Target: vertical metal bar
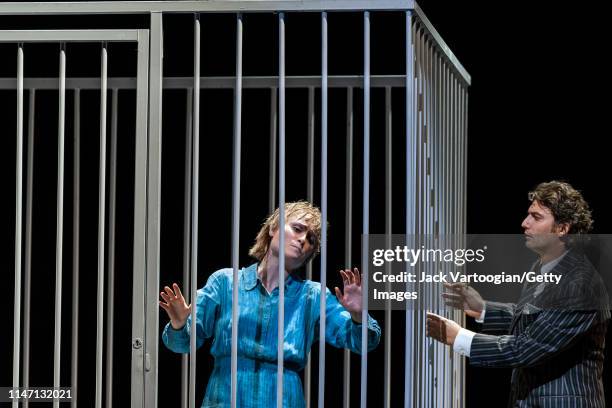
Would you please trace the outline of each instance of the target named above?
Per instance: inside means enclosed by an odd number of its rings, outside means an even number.
[[[442,168],[443,164],[441,155],[442,145],[440,136],[439,117],[439,79],[438,74],[439,60],[437,51],[434,47],[432,50],[432,72],[433,90],[432,88],[433,106],[432,129],[434,144],[434,166],[435,176],[434,187],[435,195],[434,199],[436,208],[435,211],[435,227],[434,234],[437,247],[444,247],[440,230],[442,222],[442,204],[441,200]],[[445,377],[447,356],[443,344],[436,343],[437,347],[437,401],[442,402],[443,407],[448,407],[449,400],[446,397],[446,392],[449,387]],[[443,301],[441,303],[441,292],[443,288],[439,288],[435,293],[435,297],[438,313],[446,317],[446,312]],[[439,262],[436,266],[440,271],[444,267],[443,262]]]
[[[184,234],[183,243],[183,292],[187,297],[186,301],[190,303],[191,286],[190,285],[190,263],[191,243],[190,239],[191,205],[192,196],[191,192],[192,176],[192,152],[193,134],[192,130],[193,116],[193,89],[187,89],[186,121],[185,158],[184,206],[184,217],[183,230]],[[189,365],[189,356],[182,353],[181,360],[181,408],[187,408],[189,394],[189,379],[188,375]]]
[[[461,84],[458,82],[458,109],[457,126],[459,167],[458,172],[458,177],[459,201],[457,207],[459,214],[459,248],[465,248],[463,221],[463,180],[464,176],[463,171],[463,165],[464,161],[463,154],[462,123],[462,108],[463,106]],[[462,367],[460,367],[460,380],[457,387],[460,391],[463,378]],[[465,327],[464,320],[464,314],[459,314],[459,324]],[[465,270],[461,271],[465,273]]]
[[[445,231],[446,237],[445,245],[452,245],[452,240],[450,218],[451,206],[450,189],[451,185],[450,180],[450,157],[452,153],[450,149],[450,140],[448,136],[448,81],[446,65],[444,62],[442,65],[442,109],[443,139],[444,151],[445,173],[444,171],[445,182],[444,186],[445,194],[444,201],[445,199]],[[455,356],[453,355],[450,360],[450,365],[447,374],[447,378],[450,384],[454,384],[454,376]],[[450,310],[448,316],[451,320],[454,316],[454,311]],[[451,389],[450,399],[454,407],[453,397],[454,393]]]
[[[237,371],[238,355],[237,350],[238,338],[239,306],[238,288],[239,282],[239,249],[240,215],[240,192],[241,136],[242,80],[242,41],[243,29],[242,14],[237,13],[236,40],[236,78],[234,96],[234,131],[233,164],[232,229],[232,255],[233,277],[232,306],[232,328],[231,351],[231,404],[232,408],[237,407]]]
[[[104,291],[104,270],[105,240],[106,183],[106,119],[107,97],[107,47],[104,43],[101,50],[101,72],[100,121],[99,174],[98,229],[98,241],[97,310],[96,341],[96,375],[95,404],[96,408],[101,408],[102,404],[102,398],[103,368],[102,364],[103,356],[103,342]]]
[[[352,264],[352,227],[353,179],[353,106],[353,87],[348,87],[347,92],[346,123],[346,141],[346,172],[345,179],[346,183],[345,190],[345,262],[345,267],[350,268]],[[350,373],[351,361],[351,353],[349,349],[345,349],[343,363],[343,408],[350,408],[350,391],[351,377]]]
[[[460,151],[459,128],[459,109],[458,86],[457,76],[453,75],[454,93],[454,118],[453,122],[454,130],[455,172],[455,180],[456,202],[455,206],[456,220],[456,242],[457,248],[462,248],[462,237],[460,205],[461,197],[461,187],[460,189],[461,177],[460,171],[461,163]],[[455,320],[461,324],[462,318],[462,313],[457,313]],[[459,384],[461,380],[461,367],[458,367],[458,376],[459,376],[457,384]]]
[[[29,386],[30,352],[30,330],[31,300],[31,266],[32,252],[33,196],[34,156],[34,135],[35,113],[35,89],[31,89],[29,96],[28,127],[27,175],[27,180],[25,232],[25,265],[24,312],[23,361],[23,387],[27,388]],[[24,408],[28,408],[28,401],[23,401]],[[76,391],[72,396],[73,400],[76,400]],[[73,326],[78,323],[73,318]]]
[[[269,154],[270,158],[269,163],[269,213],[272,213],[276,207],[276,183],[277,161],[277,92],[276,88],[270,88],[270,147]]]
[[[433,81],[434,113],[433,124],[434,122],[435,170],[436,175],[435,180],[436,230],[435,229],[436,243],[439,247],[444,247],[443,234],[441,230],[443,222],[443,204],[442,200],[443,194],[442,190],[443,176],[443,160],[442,153],[443,145],[440,130],[440,99],[439,56],[437,51],[434,47],[433,54]],[[450,383],[446,381],[447,356],[444,346],[440,343],[438,351],[438,401],[442,401],[444,407],[448,407],[449,400],[446,395]],[[446,317],[446,309],[441,297],[442,288],[436,291],[436,297],[439,313]],[[445,266],[440,261],[437,266],[439,271]]]
[[[327,47],[327,37],[328,33],[327,28],[327,12],[321,12],[321,56],[322,60],[321,71],[321,182],[322,225],[327,225],[327,135],[328,86]],[[325,380],[325,345],[326,319],[326,288],[327,272],[326,268],[327,254],[327,233],[326,228],[322,228],[321,253],[321,271],[320,282],[321,286],[320,301],[320,324],[319,333],[324,334],[319,336],[319,369],[318,392],[318,408],[324,408]]]
[[[392,247],[392,199],[393,195],[392,164],[392,87],[386,87],[385,90],[385,185],[385,225],[386,245],[387,249]],[[389,298],[385,305],[385,333],[384,356],[384,393],[383,398],[385,408],[391,408],[391,366],[392,352],[391,348],[392,326],[392,318],[391,301]],[[391,291],[391,284],[387,283],[387,290]],[[387,274],[391,273],[390,266],[387,266]]]
[[[138,30],[137,84],[136,93],[136,129],[134,183],[134,231],[133,264],[132,313],[132,353],[131,376],[131,407],[144,408],[144,375],[145,365],[143,348],[145,312],[145,302],[144,291],[146,260],[146,209],[147,198],[146,185],[148,110],[148,87],[149,37],[149,30]]]
[[[428,132],[428,169],[429,177],[427,195],[429,202],[429,217],[430,223],[428,231],[428,247],[437,247],[435,240],[436,211],[435,194],[435,189],[436,184],[435,179],[437,162],[435,156],[435,149],[436,147],[434,129],[434,95],[433,91],[434,87],[433,70],[433,48],[432,39],[429,39],[427,49],[427,84],[428,102],[427,106],[428,112],[427,128]],[[439,362],[442,357],[440,345],[436,342],[432,342],[433,346],[431,362],[432,362],[432,386],[431,399],[432,403],[439,402],[442,406],[444,402],[439,397],[439,391],[443,385],[439,376]],[[437,293],[437,287],[430,284],[430,307],[435,313],[439,313],[437,300],[439,296]],[[431,272],[434,273],[440,267],[434,261],[430,265]]]
[[[449,239],[448,241],[451,248],[455,248],[455,233],[453,221],[454,204],[453,189],[453,155],[455,154],[452,143],[452,127],[451,102],[450,69],[445,65],[446,99],[445,103],[446,107],[445,117],[446,115],[446,143],[448,152],[447,156],[448,160],[448,185],[447,189],[448,197],[447,201],[449,207],[447,213],[448,219],[447,217]],[[452,355],[451,383],[456,385],[457,378],[457,363],[459,360],[457,355]],[[454,320],[458,314],[453,310],[450,317]]]
[[[72,245],[73,249],[72,268],[72,327],[71,336],[72,340],[71,345],[71,384],[72,390],[71,407],[77,407],[78,363],[78,354],[79,304],[80,236],[80,89],[76,88],[74,92],[74,115],[73,119],[74,135],[73,170],[73,241]]]
[[[314,103],[314,87],[308,87],[308,135],[307,168],[307,200],[312,203],[314,200],[314,129],[315,122]],[[305,405],[306,408],[310,408],[311,400],[311,389],[312,383],[311,379],[312,371],[311,354],[308,353],[306,365],[304,371],[304,383]],[[306,266],[306,277],[308,280],[312,280],[312,262],[309,262]]]
[[[322,60],[321,71],[321,178],[321,191],[322,229],[321,233],[322,237],[321,242],[321,271],[320,282],[321,286],[320,299],[320,307],[319,334],[319,371],[318,394],[318,408],[324,408],[325,380],[325,356],[326,311],[327,251],[327,231],[325,227],[327,224],[327,173],[328,135],[327,131],[328,117],[328,46],[327,13],[322,11],[321,16],[321,55]]]
[[[23,106],[23,44],[19,43],[17,53],[17,128],[16,167],[16,196],[15,209],[16,213],[15,224],[15,254],[14,287],[13,350],[13,388],[19,387],[20,377],[20,359],[21,355],[20,350],[21,343],[20,339],[21,331],[21,286],[22,272],[21,268],[22,256],[22,219],[23,207],[22,203],[23,193]],[[18,404],[16,400],[11,404],[16,408]]]
[[[409,237],[414,235],[414,228],[415,180],[414,176],[415,154],[414,119],[415,104],[414,85],[414,53],[413,34],[412,11],[406,11],[405,35],[406,59],[405,97],[406,121],[406,222],[406,235]],[[414,404],[413,384],[414,380],[414,331],[415,327],[414,316],[415,312],[407,306],[405,314],[405,350],[404,373],[404,408],[412,408]],[[412,291],[414,285],[407,283],[406,287],[407,291]]]
[[[109,191],[109,218],[108,257],[107,263],[108,267],[107,284],[108,291],[107,296],[106,353],[106,398],[106,407],[111,408],[113,400],[113,369],[114,347],[113,339],[114,333],[114,293],[115,271],[115,252],[116,230],[116,183],[117,161],[117,139],[118,89],[113,87],[112,91],[111,114],[111,133],[110,156]]]
[[[146,324],[145,329],[145,406],[150,407],[157,407],[157,387],[158,367],[159,325],[160,261],[160,221],[161,195],[162,123],[162,114],[163,46],[163,14],[159,12],[152,12],[150,16],[150,29],[151,35],[149,97],[149,141],[147,163],[147,236],[146,253],[147,257],[145,307]]]
[[[64,158],[65,92],[66,66],[65,43],[61,43],[59,57],[59,106],[58,129],[58,180],[57,184],[56,249],[55,315],[54,352],[54,378],[53,387],[60,387],[61,339],[61,311],[62,289],[62,261],[63,239],[63,206],[64,184]],[[54,400],[53,404],[54,408],[59,408],[59,400]]]
[[[430,246],[431,214],[429,195],[430,183],[430,156],[429,113],[429,101],[428,52],[428,47],[427,34],[424,29],[422,40],[422,84],[423,106],[423,121],[422,126],[423,146],[423,201],[424,207],[423,211],[424,219],[423,242],[426,246]],[[433,381],[434,381],[433,359],[435,358],[433,340],[424,335],[425,345],[425,369],[427,377],[424,383],[424,387],[426,391],[424,395],[426,406],[431,406],[432,400],[432,394],[434,387]],[[424,299],[426,307],[431,307],[431,289],[433,285],[425,285]],[[431,274],[431,264],[424,265]]]
[[[369,232],[369,190],[370,142],[370,15],[369,11],[365,11],[364,14],[364,117],[364,145],[363,168],[363,235],[365,238],[362,243],[362,291],[365,295],[362,299],[362,321],[361,368],[361,408],[366,408],[367,404],[367,351],[368,308],[368,253],[369,249],[367,239]]]
[[[415,131],[416,137],[416,192],[416,222],[417,246],[422,244],[421,240],[424,229],[423,187],[423,118],[422,71],[422,31],[419,26],[415,26],[415,50],[416,60],[415,60],[417,108],[416,113],[416,127]],[[419,339],[417,346],[418,369],[419,373],[417,377],[415,386],[419,391],[417,398],[417,404],[423,407],[426,393],[425,387],[427,382],[425,370],[426,368],[426,347],[427,341],[424,335],[423,325],[423,318],[419,312],[416,316],[417,325],[416,328],[416,338]],[[424,293],[424,285],[420,283],[418,293]],[[425,306],[422,297],[419,301],[420,306]]]
[[[451,190],[452,186],[451,181],[451,161],[452,151],[450,143],[449,130],[449,118],[448,114],[449,110],[448,70],[446,64],[443,64],[442,72],[443,76],[443,111],[444,133],[445,159],[445,204],[446,208],[445,213],[445,231],[447,235],[446,245],[453,246],[452,237],[452,226],[451,221],[452,203]],[[453,354],[451,358],[451,364],[448,371],[448,377],[450,384],[454,384],[455,378],[454,372],[457,360],[457,356]],[[449,318],[453,319],[455,315],[455,311],[449,311]],[[453,406],[455,405],[453,400]]]
[[[284,353],[283,347],[284,343],[284,301],[285,267],[285,236],[284,232],[285,218],[285,15],[282,11],[279,15],[279,223],[278,227],[280,232],[279,237],[279,288],[277,350],[277,408],[283,408],[283,375]]]
[[[463,123],[463,140],[464,152],[462,156],[464,165],[463,170],[464,171],[463,178],[463,209],[464,225],[466,228],[467,214],[467,178],[468,166],[467,168],[469,150],[468,139],[468,101],[469,101],[468,97],[467,84],[464,93],[464,107],[463,116],[464,114]],[[465,360],[461,358],[460,363],[461,376],[460,391],[460,406],[465,408],[466,386],[466,367]],[[465,316],[463,322],[465,324]]]
[[[455,100],[455,96],[454,77],[453,73],[449,68],[449,119],[448,123],[449,127],[449,143],[451,155],[450,156],[450,172],[451,190],[450,195],[451,201],[450,224],[451,222],[452,241],[453,249],[459,248],[459,244],[457,237],[458,232],[457,227],[457,158],[456,137],[455,133],[456,129]],[[459,356],[452,355],[454,360],[453,369],[453,385],[459,382],[460,369],[459,362]],[[453,320],[457,321],[459,316],[459,312],[453,311]]]
[[[192,245],[191,258],[191,268],[190,272],[191,280],[190,286],[191,312],[192,323],[197,321],[197,319],[195,303],[197,299],[197,276],[198,254],[199,208],[199,153],[200,97],[200,15],[195,13],[194,24],[194,51],[193,116],[193,144],[192,197],[191,208],[192,212],[191,223],[191,241]],[[196,335],[195,330],[191,330],[190,335],[189,380],[189,408],[195,408],[196,400],[195,390],[196,374]],[[232,383],[235,374],[232,370]],[[231,407],[235,407],[235,399]],[[232,390],[232,399],[235,393]]]

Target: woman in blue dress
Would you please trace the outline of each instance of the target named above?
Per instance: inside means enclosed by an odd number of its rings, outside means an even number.
[[[249,252],[258,262],[239,270],[239,300],[237,398],[237,406],[245,408],[276,408],[277,341],[279,288],[279,209],[265,220],[257,236],[255,243]],[[283,408],[303,408],[305,403],[300,374],[306,363],[311,346],[319,337],[320,296],[321,288],[320,283],[302,279],[294,273],[318,253],[322,226],[320,211],[309,203],[304,201],[285,204],[285,291]],[[205,286],[197,291],[196,310],[196,344],[199,349],[206,338],[212,337],[211,353],[214,358],[214,369],[209,379],[202,407],[229,407],[231,398],[231,346],[233,270],[228,268],[216,271],[209,278]],[[361,277],[359,270],[341,270],[344,289],[335,288],[335,297],[326,287],[326,342],[338,348],[347,348],[356,353],[361,353],[362,311]],[[178,285],[173,283],[172,288],[166,286],[161,294],[160,306],[166,311],[170,319],[162,334],[164,345],[176,353],[188,353],[192,325],[190,313],[191,305],[187,305]],[[377,321],[367,316],[368,352],[378,346],[381,331]]]

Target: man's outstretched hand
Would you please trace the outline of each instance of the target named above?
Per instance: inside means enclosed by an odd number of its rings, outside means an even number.
[[[438,341],[448,345],[453,345],[456,337],[462,327],[455,322],[433,313],[427,313],[426,328],[426,335]]]
[[[180,329],[184,326],[191,311],[191,305],[187,305],[179,287],[176,283],[172,284],[174,290],[167,286],[164,287],[164,291],[159,294],[163,300],[158,303],[167,313],[170,319],[171,326],[176,330]]]
[[[448,292],[442,293],[446,305],[462,310],[464,310],[465,314],[476,319],[479,318],[485,306],[485,302],[479,293],[473,288],[463,283],[445,283],[444,286],[447,291]]]

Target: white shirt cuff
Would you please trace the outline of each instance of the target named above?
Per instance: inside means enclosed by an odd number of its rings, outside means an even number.
[[[483,310],[482,310],[479,318],[475,319],[477,323],[483,323],[485,318],[486,310],[486,302],[483,306]]]
[[[454,341],[453,346],[453,350],[458,353],[469,358],[470,354],[471,345],[473,337],[476,333],[466,329],[461,328]]]

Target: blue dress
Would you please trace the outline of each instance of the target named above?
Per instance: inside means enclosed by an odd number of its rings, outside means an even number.
[[[276,408],[278,288],[269,295],[257,277],[257,263],[240,270],[238,343],[237,406],[244,408]],[[210,276],[206,285],[197,291],[196,346],[200,347],[206,338],[213,337],[211,353],[214,358],[214,369],[209,379],[202,407],[230,407],[231,393],[231,361],[232,291],[233,269],[221,269]],[[301,279],[291,274],[285,281],[284,371],[283,390],[283,408],[303,408],[305,403],[300,374],[306,363],[311,345],[319,339],[320,283]],[[338,348],[346,348],[360,354],[361,344],[361,324],[357,324],[332,293],[326,287],[326,342]],[[178,353],[188,353],[191,327],[191,316],[184,327],[175,331],[168,322],[162,336],[164,344],[171,350]],[[374,349],[379,343],[381,331],[378,323],[368,315],[368,351]]]

